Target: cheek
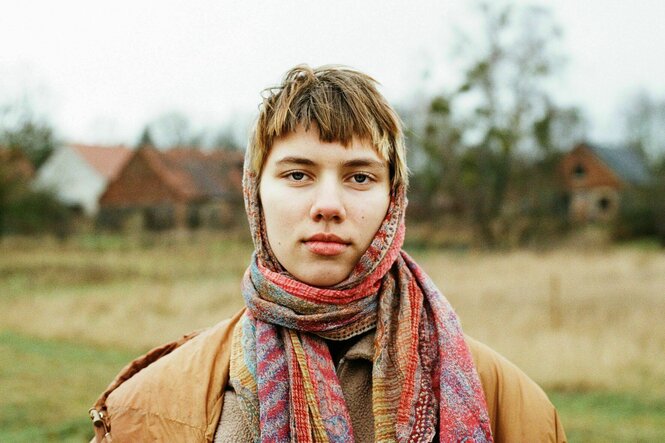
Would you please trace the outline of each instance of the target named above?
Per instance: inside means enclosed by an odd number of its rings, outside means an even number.
[[[382,194],[380,194],[370,198],[364,199],[356,205],[356,220],[361,223],[361,229],[366,229],[370,231],[372,236],[376,231],[385,217],[389,204],[389,197]]]
[[[292,238],[296,232],[294,228],[298,222],[303,219],[303,211],[299,204],[297,199],[290,195],[283,189],[267,184],[260,188],[260,197],[264,220],[268,238],[270,244],[276,254],[280,251],[280,246],[291,244]]]
[[[280,206],[284,203],[284,199],[275,183],[268,178],[262,181],[259,190],[259,200],[263,210],[264,216],[268,223],[268,219],[272,219],[279,216]]]
[[[277,222],[280,218],[278,199],[274,188],[262,181],[259,190],[259,203],[262,209],[262,214],[264,221],[266,230],[268,235],[268,239],[272,246],[274,247],[279,237],[279,223]]]

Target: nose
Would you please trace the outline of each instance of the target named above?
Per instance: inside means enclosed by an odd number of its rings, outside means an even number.
[[[310,211],[310,215],[313,220],[318,222],[323,221],[331,221],[340,222],[346,219],[346,211],[343,199],[343,190],[341,185],[334,180],[322,180],[316,188],[314,199]]]

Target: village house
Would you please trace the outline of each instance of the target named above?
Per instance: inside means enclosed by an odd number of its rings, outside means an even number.
[[[37,189],[51,191],[58,200],[76,212],[91,217],[97,214],[99,197],[104,191],[108,183],[115,178],[130,156],[132,151],[128,148],[123,146],[94,146],[79,144],[66,144],[57,148],[36,173],[33,186]]]
[[[569,213],[571,220],[577,222],[600,221],[610,221],[617,215],[620,206],[622,193],[629,188],[642,186],[648,184],[650,175],[643,159],[633,151],[626,149],[610,149],[583,143],[576,146],[561,159],[560,169],[569,200]]]
[[[136,150],[115,179],[110,183],[99,201],[100,209],[98,224],[102,227],[131,230],[142,229],[157,230],[175,228],[196,228],[200,226],[223,228],[237,223],[239,215],[243,216],[242,205],[242,175],[243,153],[234,151],[218,150],[207,152],[191,148],[177,148],[162,152],[152,147],[145,146]]]

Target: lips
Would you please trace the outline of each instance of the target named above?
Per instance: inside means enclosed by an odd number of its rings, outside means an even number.
[[[349,246],[350,243],[333,234],[327,233],[318,233],[306,239],[304,243],[308,250],[314,254],[322,256],[334,256],[342,254]]]

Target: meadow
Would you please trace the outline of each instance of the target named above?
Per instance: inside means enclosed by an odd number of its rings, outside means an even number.
[[[61,242],[51,239],[5,238],[0,245],[0,441],[86,441],[92,436],[87,410],[123,365],[147,349],[228,317],[242,305],[238,285],[252,251],[245,239],[206,233],[180,235],[80,236]],[[456,308],[466,332],[496,349],[518,365],[544,388],[559,410],[570,441],[588,442],[623,441],[665,441],[665,251],[637,245],[594,248],[574,244],[549,251],[522,250],[499,252],[421,249],[406,250],[423,266]]]

